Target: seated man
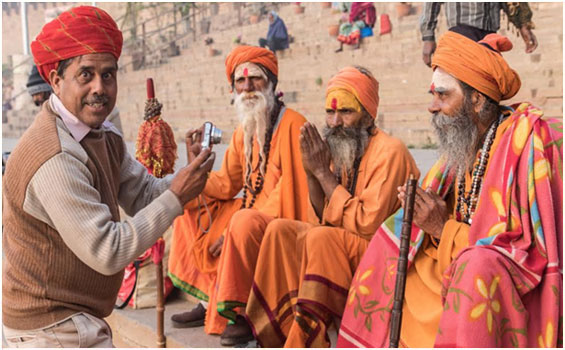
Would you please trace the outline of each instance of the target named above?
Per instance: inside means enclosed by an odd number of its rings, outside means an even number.
[[[236,269],[233,276],[227,271],[226,279],[244,276],[243,269],[252,275],[254,262],[265,227],[273,218],[289,218],[303,220],[307,219],[307,183],[300,156],[298,139],[301,127],[306,121],[303,116],[287,107],[275,95],[278,71],[277,59],[271,51],[261,48],[240,45],[230,53],[226,60],[226,74],[234,92],[235,108],[241,124],[234,133],[223,160],[221,170],[211,173],[202,196],[190,202],[185,208],[184,215],[175,221],[169,263],[169,273],[175,286],[203,301],[194,310],[172,316],[174,327],[188,327],[202,325],[206,315],[206,332],[218,334],[223,332],[227,320],[219,316],[216,310],[216,280],[221,251],[228,262],[233,262],[233,248],[246,254],[240,257],[245,265],[234,264]],[[191,133],[198,142],[200,137],[198,130]],[[234,197],[243,189],[243,199]],[[206,314],[206,302],[210,302],[211,307]],[[224,235],[227,239],[223,248]],[[220,280],[220,288],[224,280]]]
[[[340,25],[339,32],[337,39],[340,43],[340,47],[334,52],[339,52],[343,51],[343,44],[354,45],[356,50],[360,47],[361,39],[361,29],[367,27],[374,27],[376,20],[376,11],[373,2],[352,2],[348,22],[343,23]]]
[[[562,347],[562,229],[563,225],[562,188],[562,121],[541,119],[543,112],[527,103],[507,107],[498,104],[518,93],[521,84],[518,74],[510,68],[499,52],[512,49],[509,39],[492,33],[478,43],[454,32],[448,32],[440,40],[431,64],[434,70],[430,92],[434,95],[429,110],[433,114],[432,122],[444,155],[425,177],[416,193],[414,217],[399,346],[407,347]],[[398,237],[402,212],[386,220],[377,232],[356,272],[339,335],[338,346],[386,347],[389,343],[391,310],[398,255]],[[404,201],[405,189],[401,186],[399,196]]]
[[[326,330],[333,316],[341,317],[352,276],[373,234],[383,221],[401,205],[394,192],[397,186],[404,184],[410,174],[419,175],[416,165],[407,148],[398,140],[377,129],[374,121],[377,115],[378,99],[378,81],[364,68],[346,67],[329,81],[326,96],[327,125],[324,129],[325,143],[313,125],[308,123],[302,129],[300,138],[303,163],[307,174],[312,212],[311,223],[280,219],[269,223],[260,251],[252,287],[246,310],[250,324],[260,345],[264,347],[329,347]]]
[[[275,11],[271,11],[268,15],[269,27],[266,39],[261,37],[259,40],[259,45],[262,47],[268,46],[270,50],[274,53],[278,50],[283,50],[289,48],[289,38],[286,26],[284,22],[278,15]]]

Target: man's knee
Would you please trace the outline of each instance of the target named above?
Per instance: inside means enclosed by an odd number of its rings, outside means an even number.
[[[230,221],[229,228],[229,234],[235,239],[243,239],[247,238],[251,235],[263,235],[266,225],[261,213],[254,209],[241,209],[234,213]]]
[[[332,228],[324,226],[317,226],[307,231],[305,239],[306,249],[310,254],[315,254],[316,251],[325,250],[334,244],[336,236]]]

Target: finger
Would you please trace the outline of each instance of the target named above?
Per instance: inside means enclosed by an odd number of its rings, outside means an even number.
[[[205,149],[200,151],[200,152],[197,156],[188,166],[192,168],[190,169],[199,169],[204,162],[210,157],[211,152],[209,149]]]
[[[309,124],[308,130],[310,137],[311,140],[314,145],[316,144],[320,144],[322,140],[318,132],[316,127],[312,124]]]
[[[317,128],[313,125],[312,126],[312,130],[313,138],[319,142],[322,143],[324,142]]]
[[[191,146],[190,151],[195,158],[201,151],[201,147],[202,148],[200,143],[195,143]]]
[[[208,250],[210,254],[214,256],[215,250],[216,252],[217,243],[213,243],[209,248]]]
[[[215,249],[212,255],[215,257],[217,257],[221,254],[222,246],[223,245],[218,244],[218,245]]]
[[[213,166],[215,159],[215,152],[212,152],[209,157],[205,160],[199,168],[199,170],[206,173],[210,172]]]
[[[191,144],[192,142],[192,137],[193,135],[196,131],[196,129],[189,129],[185,134],[185,139],[189,140],[190,142]]]
[[[434,202],[433,199],[431,199],[430,195],[425,192],[421,187],[417,187],[416,190],[416,198],[418,198],[425,203],[430,205]]]
[[[310,127],[310,123],[306,123],[308,124],[305,124],[305,135],[304,133],[305,146],[307,147],[307,151],[310,153],[312,150],[313,142]]]

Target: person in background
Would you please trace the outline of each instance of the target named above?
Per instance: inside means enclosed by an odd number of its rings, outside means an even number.
[[[495,2],[446,2],[445,6],[447,22],[449,30],[459,33],[475,41],[479,41],[489,34],[494,33],[500,28],[500,15],[501,9],[506,13],[508,19],[520,33],[526,45],[526,53],[531,53],[537,48],[538,44],[537,40],[531,29],[535,27],[532,21],[532,12],[528,4],[524,2],[513,3]],[[423,60],[426,65],[431,66],[431,57],[436,50],[435,33],[437,25],[437,19],[443,2],[425,2],[420,20],[420,30],[422,35],[423,47]]]
[[[339,52],[343,51],[343,44],[354,45],[356,50],[360,47],[361,39],[361,29],[367,27],[374,27],[376,20],[376,9],[372,2],[353,2],[350,8],[348,21],[340,25],[339,33],[337,39],[340,43],[340,47],[334,52]]]
[[[268,14],[269,26],[267,38],[259,38],[259,46],[263,48],[268,47],[274,54],[275,51],[287,49],[289,48],[289,38],[286,26],[283,20],[279,17],[277,13],[273,10]]]
[[[26,86],[28,92],[32,97],[33,101],[36,106],[40,106],[46,101],[47,101],[52,92],[51,86],[43,79],[39,73],[36,65],[34,65],[29,76]]]

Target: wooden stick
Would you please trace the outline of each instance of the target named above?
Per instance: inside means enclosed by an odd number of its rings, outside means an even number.
[[[157,316],[157,347],[162,348],[166,348],[166,339],[164,333],[164,309],[165,311],[164,302],[164,294],[163,271],[163,265],[162,260],[156,265],[157,273],[157,304],[156,308]]]
[[[157,348],[166,348],[166,339],[164,333],[164,293],[163,270],[163,265],[162,260],[156,264],[157,286],[157,301],[156,305],[157,323]],[[146,83],[147,95],[148,100],[155,98],[154,85],[152,78],[148,78]]]
[[[406,185],[406,195],[401,233],[399,258],[397,265],[397,272],[395,288],[394,301],[391,318],[390,344],[389,348],[398,348],[402,319],[402,311],[404,298],[410,239],[414,207],[415,196],[417,185],[417,181],[411,173]]]

